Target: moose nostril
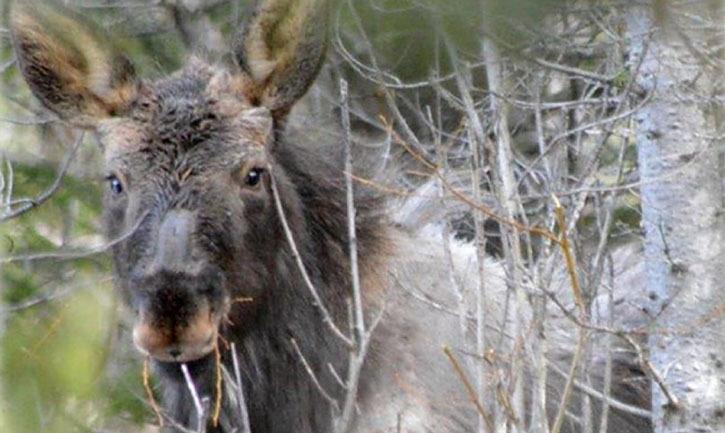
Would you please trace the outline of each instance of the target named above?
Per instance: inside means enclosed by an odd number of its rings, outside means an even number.
[[[153,324],[153,320],[145,317],[149,314],[142,313],[139,322],[134,326],[133,335],[134,343],[142,353],[163,362],[186,362],[198,359],[208,354],[213,348],[217,334],[217,323],[215,317],[208,307],[203,308],[191,317],[186,317],[184,327],[176,322],[171,329],[163,325]]]

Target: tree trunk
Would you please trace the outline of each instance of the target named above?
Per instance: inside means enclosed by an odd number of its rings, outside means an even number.
[[[630,47],[630,65],[636,83],[650,99],[636,115],[636,133],[641,182],[642,215],[645,234],[646,287],[648,298],[647,310],[653,319],[649,337],[650,356],[655,372],[662,378],[663,386],[653,383],[653,412],[656,432],[725,432],[725,340],[722,317],[725,303],[725,265],[723,258],[722,196],[717,149],[715,145],[715,120],[706,100],[717,77],[688,41],[702,41],[702,33],[693,24],[693,17],[706,9],[704,4],[699,8],[691,3],[682,9],[689,15],[677,13],[678,4],[653,1],[628,8],[626,21]]]

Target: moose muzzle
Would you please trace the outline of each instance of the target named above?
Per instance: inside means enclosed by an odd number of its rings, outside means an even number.
[[[212,351],[216,343],[224,302],[220,272],[202,258],[195,257],[194,242],[195,217],[193,213],[185,210],[175,210],[167,213],[160,224],[153,254],[148,259],[140,276],[133,281],[135,292],[141,294],[137,302],[138,315],[133,331],[133,341],[140,351],[160,361],[169,362],[189,362],[203,357]]]

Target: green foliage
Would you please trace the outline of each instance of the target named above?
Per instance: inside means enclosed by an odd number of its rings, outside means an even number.
[[[6,266],[0,275],[5,289],[2,294],[4,303],[10,305],[18,304],[27,299],[37,294],[39,287],[32,274],[24,270],[17,265],[12,264]]]
[[[142,389],[141,366],[137,362],[132,362],[122,370],[119,377],[109,380],[106,396],[108,400],[108,405],[105,409],[105,416],[110,419],[122,418],[134,424],[139,424],[148,420],[150,413],[148,404],[139,396],[145,396],[145,390]]]
[[[615,223],[620,225],[619,228],[625,227],[631,230],[638,230],[641,223],[641,213],[637,202],[628,204],[617,207],[614,211],[613,220],[614,218]]]
[[[559,0],[485,0],[483,9],[485,31],[488,36],[493,38],[505,47],[514,49],[529,41],[534,34],[529,33],[541,28],[542,22],[548,14],[557,10],[563,3]]]
[[[8,316],[4,337],[0,341],[0,375],[3,379],[1,401],[4,416],[0,421],[3,432],[18,433],[46,431],[60,433],[82,431],[92,426],[100,427],[111,416],[139,423],[148,415],[143,402],[136,396],[143,395],[138,365],[130,362],[112,367],[122,381],[108,375],[112,336],[116,334],[115,304],[111,286],[109,259],[103,255],[78,260],[19,260],[0,266],[0,283],[3,308],[15,308]],[[101,212],[100,188],[97,181],[68,175],[49,201],[20,217],[0,224],[0,256],[5,257],[68,249],[87,249],[92,244],[100,241],[98,220]],[[15,164],[14,169],[15,197],[35,197],[47,189],[57,177],[55,164]]]
[[[434,1],[428,3],[429,9],[421,9],[416,1],[409,0],[387,0],[373,4],[366,2],[342,2],[339,27],[349,33],[348,49],[355,45],[359,46],[360,32],[359,23],[366,36],[370,41],[377,60],[382,68],[394,73],[403,80],[416,80],[427,79],[436,66],[437,55],[442,74],[449,72],[449,60],[446,56],[442,47],[444,33],[450,43],[459,48],[462,52],[475,53],[480,49],[480,31],[482,19],[480,2],[473,0],[462,0],[454,2]],[[360,52],[352,52],[352,55],[360,57],[367,62],[368,51],[364,49]]]
[[[162,34],[151,34],[136,38],[127,38],[119,39],[119,45],[133,60],[134,65],[142,77],[157,77],[165,75],[174,71],[181,67],[186,56],[183,44],[179,40],[176,34],[164,33]]]
[[[32,310],[23,311],[11,316],[2,345],[2,370],[6,395],[12,396],[6,403],[10,408],[8,420],[11,432],[41,431],[40,425],[50,426],[47,431],[61,432],[72,431],[65,414],[84,415],[90,418],[96,412],[95,403],[101,391],[99,379],[105,361],[110,324],[107,320],[110,304],[103,305],[98,298],[102,294],[108,295],[108,285],[77,292],[72,296],[51,305],[42,307],[42,314]]]
[[[443,75],[449,72],[449,61],[443,44],[449,44],[465,57],[480,60],[482,36],[491,37],[504,48],[516,50],[530,41],[534,35],[533,30],[541,27],[541,21],[561,3],[555,0],[489,0],[482,2],[478,0],[460,0],[454,1],[434,0],[423,3],[412,0],[393,0],[370,2],[352,2],[341,0],[340,28],[351,33],[349,44],[360,47],[358,20],[371,43],[380,66],[404,80],[416,80],[427,79],[436,65],[436,55]],[[363,60],[368,55],[363,48]]]
[[[631,72],[625,69],[619,72],[615,77],[613,81],[613,85],[618,89],[622,90],[630,83],[631,79]]]

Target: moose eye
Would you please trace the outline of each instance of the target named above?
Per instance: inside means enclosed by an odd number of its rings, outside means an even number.
[[[245,184],[250,187],[254,187],[258,185],[264,172],[264,169],[256,167],[251,169],[250,169],[245,178]]]
[[[109,185],[110,190],[115,194],[121,194],[124,190],[123,186],[120,180],[114,175],[109,175],[107,178]]]

